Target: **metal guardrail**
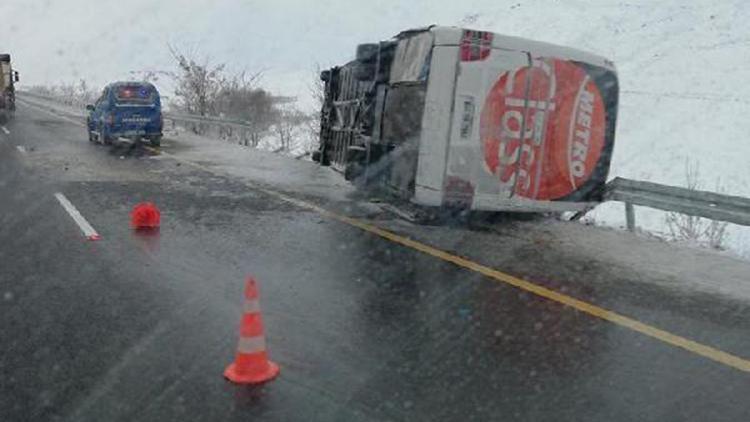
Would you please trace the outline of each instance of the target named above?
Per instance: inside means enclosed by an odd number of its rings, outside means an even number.
[[[750,199],[742,197],[658,184],[656,183],[631,180],[617,177],[606,185],[605,200],[613,200],[625,203],[627,227],[629,231],[635,231],[635,214],[634,205],[645,206],[666,211],[674,212],[742,225],[750,227]]]
[[[164,112],[163,115],[164,119],[175,121],[187,122],[205,124],[210,124],[248,129],[252,129],[254,126],[247,122],[222,118],[218,117],[194,115],[176,113]]]
[[[164,119],[176,122],[186,122],[204,124],[211,124],[219,126],[233,127],[245,129],[252,129],[253,125],[248,122],[238,120],[234,120],[220,117],[205,116],[167,112],[163,112]],[[20,92],[25,96],[34,97],[50,101],[59,103],[76,108],[85,109],[86,104],[79,101],[71,100],[64,101],[60,98],[27,91]]]

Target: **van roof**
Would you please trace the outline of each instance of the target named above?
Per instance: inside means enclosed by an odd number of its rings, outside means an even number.
[[[128,85],[131,86],[135,85],[146,86],[153,88],[156,88],[150,82],[144,81],[118,81],[108,84],[108,87],[116,87]]]

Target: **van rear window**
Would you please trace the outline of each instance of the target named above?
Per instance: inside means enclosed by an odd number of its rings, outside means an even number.
[[[116,92],[116,98],[118,103],[148,104],[152,104],[155,102],[156,92],[152,87],[140,85],[125,85],[119,87]]]

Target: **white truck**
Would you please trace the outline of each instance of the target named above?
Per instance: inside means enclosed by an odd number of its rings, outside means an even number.
[[[432,26],[402,32],[389,41],[358,45],[356,60],[320,73],[325,85],[325,99],[321,114],[320,149],[313,154],[314,160],[337,169],[356,184],[384,186],[401,197],[421,206],[493,211],[557,212],[583,210],[601,201],[613,149],[618,99],[618,80],[612,61],[579,50],[494,33],[451,27]]]

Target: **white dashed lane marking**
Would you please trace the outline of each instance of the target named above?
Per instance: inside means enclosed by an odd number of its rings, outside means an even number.
[[[100,236],[75,207],[63,194],[58,192],[58,193],[53,194],[66,211],[77,224],[85,236],[89,240],[99,240]]]

